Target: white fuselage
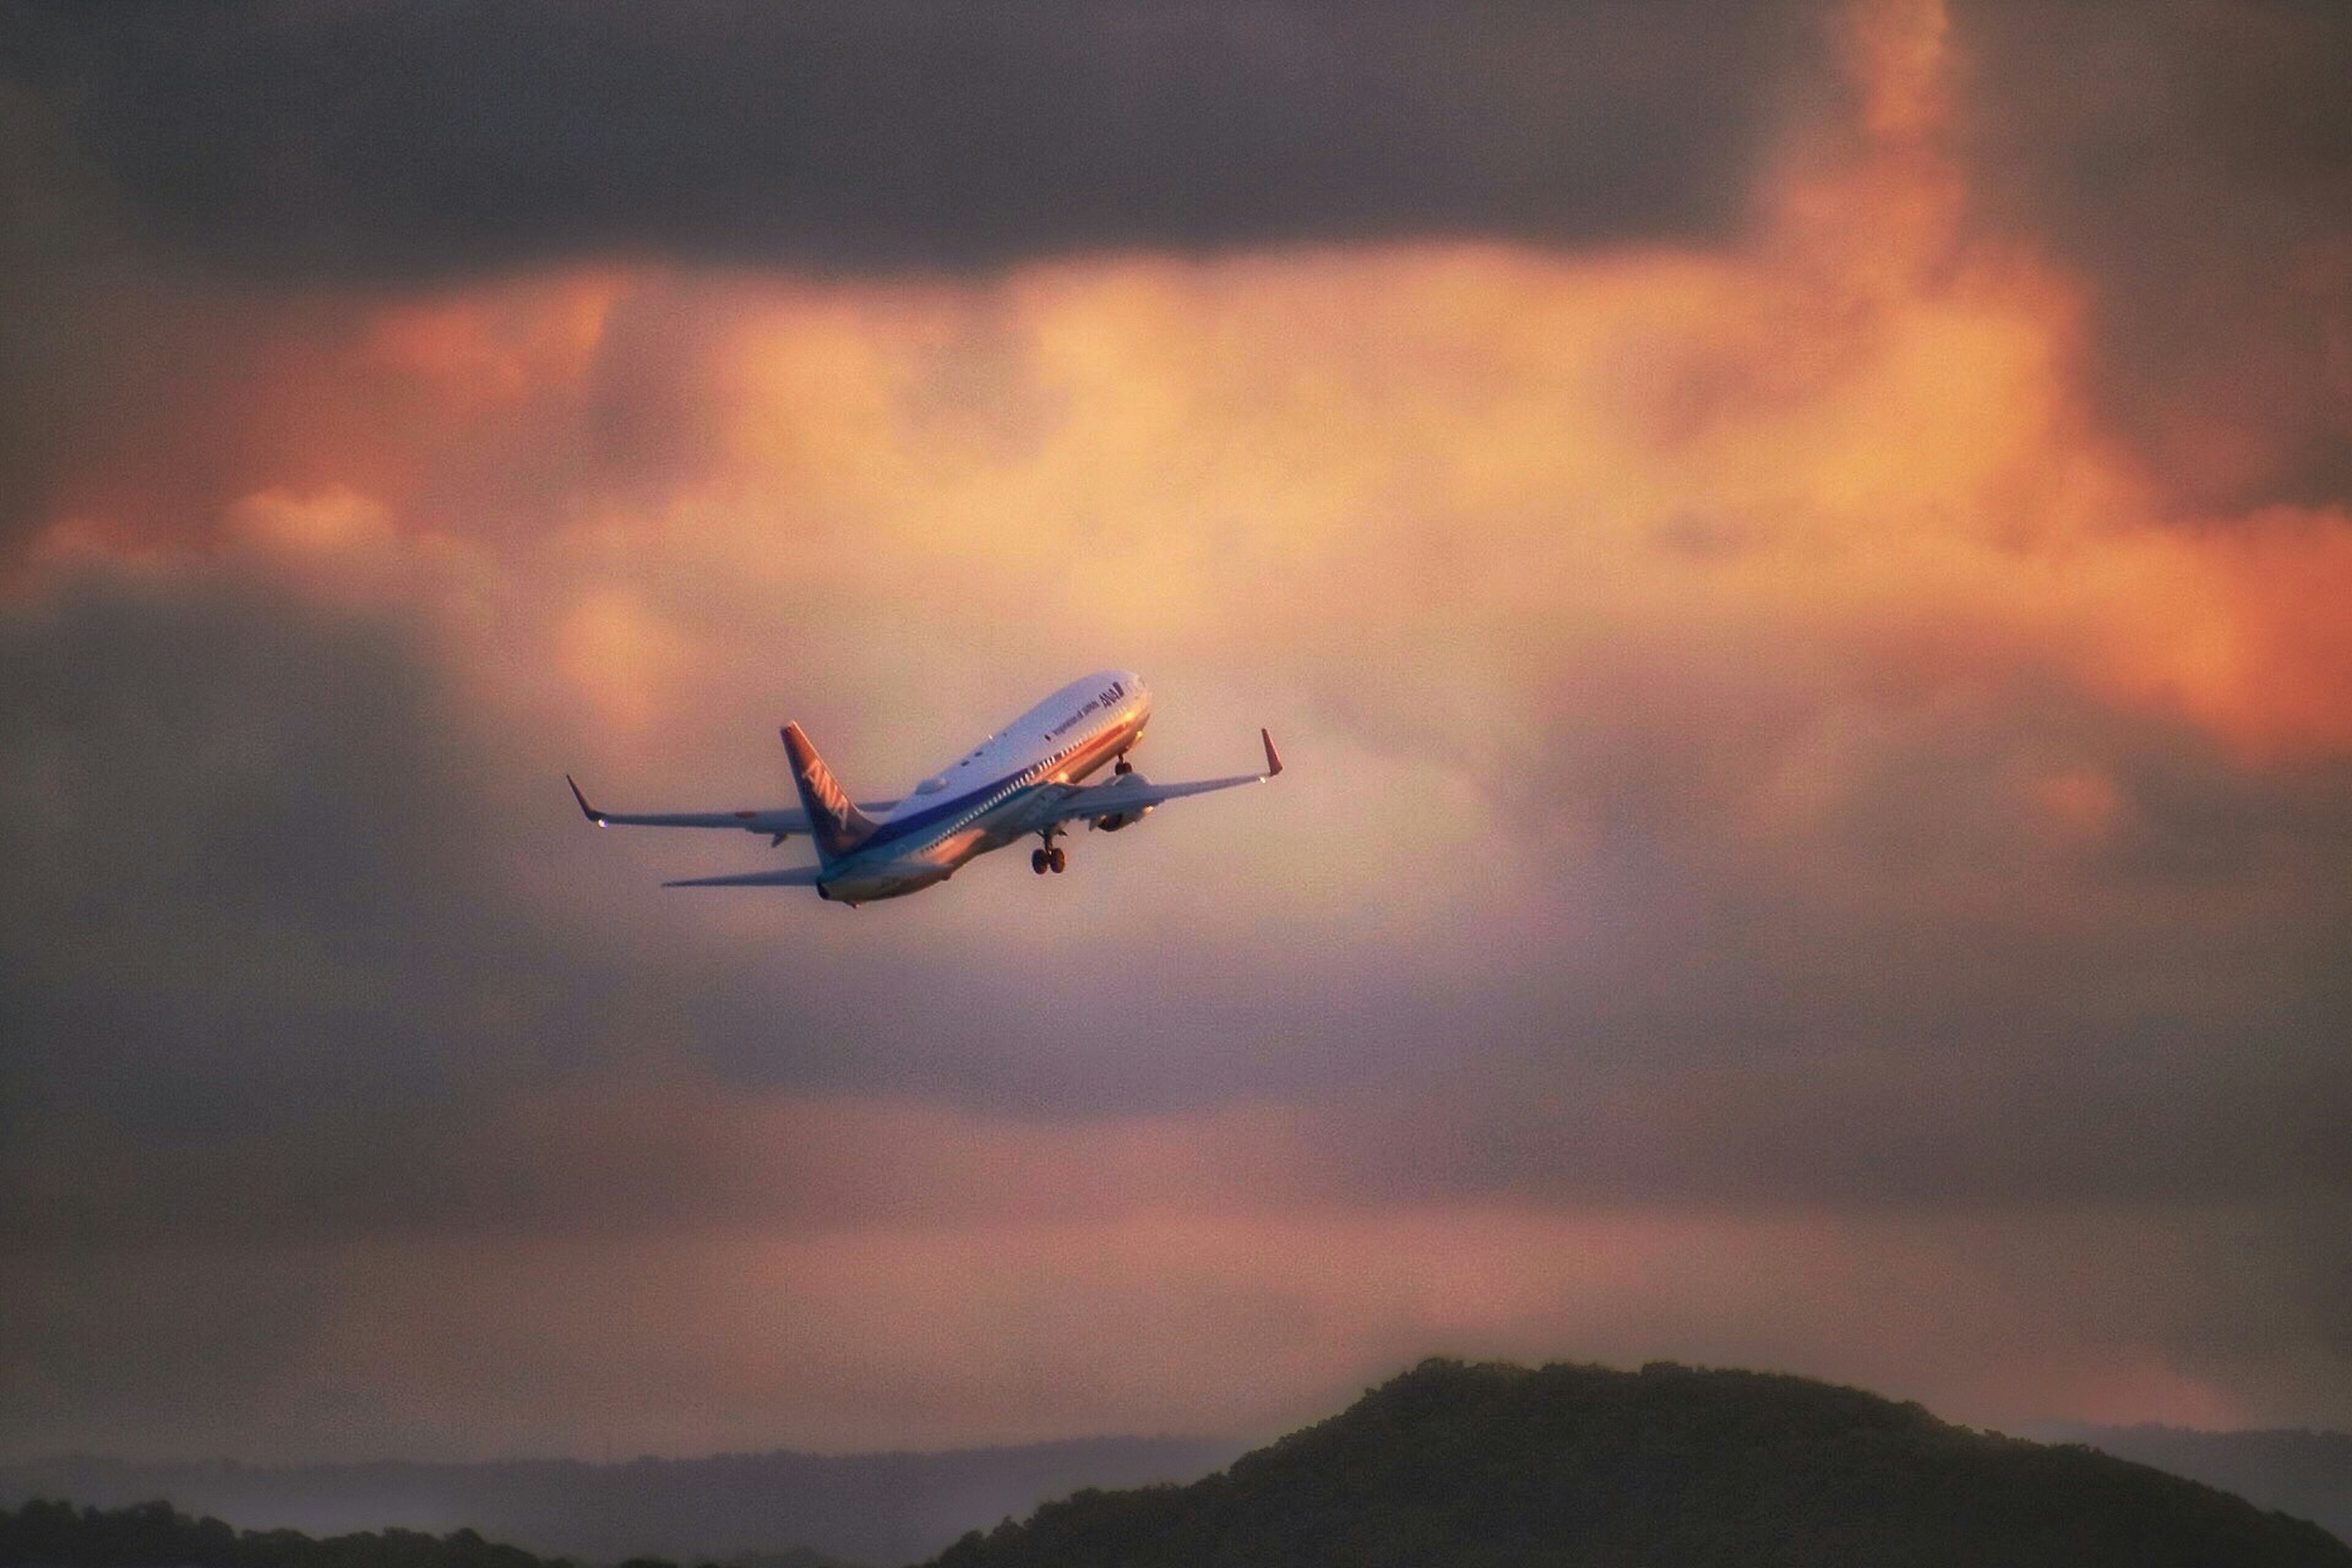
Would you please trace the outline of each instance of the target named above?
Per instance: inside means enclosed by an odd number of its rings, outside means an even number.
[[[898,803],[854,851],[825,863],[818,889],[825,899],[856,903],[908,894],[941,880],[971,858],[1039,830],[1039,796],[1060,785],[1078,784],[1133,746],[1149,720],[1151,701],[1141,678],[1131,671],[1108,670],[1084,677],[1052,694]]]

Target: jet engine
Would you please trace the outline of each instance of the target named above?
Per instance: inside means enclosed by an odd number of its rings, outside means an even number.
[[[1150,813],[1152,806],[1146,805],[1107,815],[1093,819],[1094,828],[1108,832],[1114,832],[1140,820]]]

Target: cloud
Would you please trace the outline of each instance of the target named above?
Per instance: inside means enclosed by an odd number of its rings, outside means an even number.
[[[1708,153],[1738,224],[1601,216],[1571,235],[1436,216],[1353,228],[1349,184],[1276,236],[1234,205],[1136,207],[1115,252],[1076,216],[974,234],[949,270],[905,236],[844,239],[836,271],[761,268],[690,221],[629,182],[563,205],[564,163],[392,177],[411,101],[471,80],[437,11],[125,13],[44,33],[31,119],[55,131],[152,78],[160,93],[90,155],[122,210],[57,218],[92,235],[142,211],[171,237],[87,285],[42,272],[92,326],[80,412],[31,427],[0,616],[0,911],[9,1296],[37,1304],[0,1352],[37,1373],[39,1399],[8,1441],[316,1445],[356,1387],[385,1446],[580,1447],[585,1384],[655,1446],[933,1440],[1280,1421],[1424,1351],[1766,1361],[1925,1394],[1985,1418],[2343,1419],[2337,1216],[2352,908],[2352,530],[2326,498],[2235,507],[2147,458],[2104,384],[2118,286],[2095,260],[2038,244],[1975,142],[1973,58],[2003,92],[1997,19],[1918,4],[1839,13],[1854,91],[1757,163]],[[1076,667],[1141,668],[1161,702],[1141,763],[1154,775],[1229,772],[1271,723],[1294,764],[1279,785],[1166,813],[1043,883],[1001,856],[922,899],[863,910],[651,886],[777,855],[749,837],[589,832],[558,775],[617,806],[776,804],[775,724],[800,719],[857,791],[895,791]],[[1174,83],[1242,48],[1265,71],[1304,12],[1105,13],[1054,48],[1095,51],[1129,25],[1203,39]],[[194,150],[184,208],[142,184],[145,139],[268,66],[295,96]],[[324,161],[284,174],[329,219],[279,270],[173,271],[174,245],[227,258],[292,218],[258,174],[305,126]],[[424,62],[348,106],[309,75],[319,56],[373,37]],[[691,32],[645,48],[728,114],[743,58]],[[418,217],[515,182],[514,248]],[[421,237],[370,272],[343,249],[404,213]],[[592,7],[554,24],[551,72],[594,29],[655,24]],[[163,47],[194,26],[276,49],[191,60]],[[1479,48],[1615,14],[1511,12]],[[685,237],[665,255],[607,255],[625,219]],[[712,11],[693,25],[888,30]],[[961,85],[920,135],[966,131]],[[949,29],[1044,26],[945,12]]]
[[[232,473],[267,464],[276,483],[381,485],[321,453],[302,384],[345,356],[318,331],[349,309],[349,295],[600,261],[748,265],[821,275],[1001,269],[1045,256],[1162,248],[1194,251],[1471,232],[1585,246],[1729,232],[1792,78],[1804,77],[1805,8],[1773,0],[1734,5],[1421,8],[1411,6],[871,6],[838,16],[737,3],[659,11],[600,0],[564,7],[425,5],[28,7],[0,23],[0,273],[14,305],[0,332],[0,548],[56,510],[155,511],[154,492],[194,493],[207,512],[236,498]],[[693,436],[694,419],[647,417],[658,383],[633,374],[589,431],[615,463]],[[205,423],[189,416],[217,396],[286,393],[285,419]],[[422,367],[395,351],[360,371],[397,420],[401,383]],[[491,465],[527,493],[544,447],[519,447]],[[614,340],[658,321],[659,301],[642,296]]]
[[[2352,66],[2352,19],[2338,6],[2292,0],[2246,0],[2228,5],[2021,6],[1967,2],[1955,6],[1974,65],[1969,131],[1986,209],[2047,245],[2093,291],[2095,353],[2087,366],[2103,410],[2185,504],[2210,507],[2341,501],[2352,491],[2352,111],[2334,86]]]
[[[1433,7],[1388,5],[874,6],[837,15],[734,3],[660,12],[603,0],[576,5],[163,7],[26,13],[12,26],[16,79],[53,109],[145,229],[206,257],[266,272],[364,276],[487,268],[587,252],[831,268],[995,266],[1075,248],[1219,247],[1468,230],[1579,242],[1709,232],[1737,215],[1745,164],[1763,142],[1779,67],[1796,67],[1805,8],[1786,4]]]
[[[18,1340],[39,1373],[11,1404],[12,1426],[116,1447],[273,1454],[519,1454],[576,1446],[583,1424],[628,1451],[683,1453],[788,1444],[851,1448],[1057,1436],[1132,1424],[1142,1410],[1168,1427],[1263,1436],[1318,1416],[1415,1354],[1578,1355],[1631,1364],[1668,1353],[1699,1363],[1769,1365],[1864,1382],[1969,1420],[2012,1422],[2057,1411],[2220,1425],[2249,1417],[2248,1388],[2284,1395],[2266,1411],[2326,1413],[2342,1394],[2342,1367],[2297,1332],[2262,1344],[2211,1336],[2210,1324],[2263,1321],[2281,1282],[2261,1219],[2231,1211],[1888,1223],[1848,1216],[1423,1206],[1376,1212],[1265,1212],[1223,1218],[1165,1209],[1108,1220],[914,1226],[809,1237],[735,1230],[657,1233],[625,1241],[418,1236],[358,1247],[103,1254],[16,1270]],[[203,1293],[180,1288],[191,1268],[221,1271]]]
[[[16,679],[1,700],[10,878],[4,908],[12,980],[11,1075],[26,1106],[100,1104],[133,1123],[235,1125],[272,1100],[295,1115],[320,1100],[402,1098],[463,1068],[480,1010],[532,942],[498,915],[504,905],[478,854],[480,758],[465,748],[467,728],[423,670],[412,632],[381,616],[347,621],[254,584],[201,571],[170,581],[78,578],[44,599],[11,603],[0,626]]]

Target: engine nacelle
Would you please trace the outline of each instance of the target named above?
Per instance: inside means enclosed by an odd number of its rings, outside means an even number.
[[[1140,820],[1154,808],[1147,805],[1139,808],[1107,815],[1094,819],[1093,826],[1100,831],[1114,832]]]

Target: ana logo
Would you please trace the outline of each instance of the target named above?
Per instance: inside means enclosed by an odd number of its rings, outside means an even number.
[[[845,815],[847,800],[837,783],[814,758],[802,775],[811,795],[832,815],[838,816]]]

